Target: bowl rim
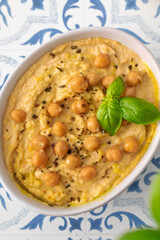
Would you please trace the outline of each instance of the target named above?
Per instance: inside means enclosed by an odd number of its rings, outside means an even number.
[[[135,46],[139,47],[149,56],[152,63],[157,71],[156,76],[160,75],[160,69],[158,64],[151,52],[137,39],[129,34],[120,30],[114,28],[106,27],[86,27],[70,31],[54,37],[34,50],[24,61],[19,64],[11,75],[8,79],[3,87],[0,92],[0,101],[3,105],[0,110],[0,155],[1,162],[0,174],[0,178],[5,189],[14,197],[18,200],[21,200],[26,207],[32,210],[46,215],[57,216],[65,216],[79,214],[90,211],[99,207],[107,203],[117,196],[127,188],[145,168],[151,159],[159,143],[160,139],[160,134],[157,133],[160,129],[160,123],[157,124],[156,133],[143,157],[142,157],[140,161],[128,176],[117,185],[111,192],[105,193],[101,196],[90,202],[82,205],[67,208],[61,207],[51,207],[38,201],[33,198],[29,197],[22,193],[13,181],[9,174],[4,161],[2,147],[2,128],[3,116],[8,99],[8,98],[16,84],[18,80],[27,69],[42,56],[49,51],[59,45],[66,42],[85,38],[90,37],[103,37],[103,34],[109,34],[103,38],[107,38],[116,40],[127,46],[129,42],[134,42],[135,45],[132,49],[138,54],[135,50]],[[160,88],[160,76],[158,82]],[[123,38],[125,41],[118,41]],[[81,37],[81,35],[85,35],[87,37]],[[109,37],[113,35],[113,38]]]

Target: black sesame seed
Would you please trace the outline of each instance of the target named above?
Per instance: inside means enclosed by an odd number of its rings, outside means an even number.
[[[71,154],[71,150],[69,148],[68,153],[69,154]]]

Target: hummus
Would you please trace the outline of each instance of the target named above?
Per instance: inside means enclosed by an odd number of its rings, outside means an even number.
[[[136,71],[141,75],[142,79],[136,87],[136,96],[144,99],[152,103],[157,106],[158,102],[158,86],[152,73],[142,60],[135,52],[116,41],[100,38],[90,38],[66,43],[57,47],[42,57],[27,70],[24,75],[20,78],[10,96],[7,104],[3,122],[3,149],[5,161],[8,169],[12,177],[22,191],[50,205],[56,205],[71,206],[88,202],[110,190],[119,183],[133,170],[140,160],[150,143],[152,138],[157,124],[151,124],[146,126],[130,123],[121,126],[117,133],[113,136],[101,129],[94,133],[88,130],[86,126],[87,119],[92,116],[96,116],[96,112],[102,101],[106,92],[106,88],[102,85],[101,80],[105,75],[122,76],[125,83],[130,71]],[[38,134],[48,138],[49,143],[45,151],[49,161],[45,167],[37,167],[33,164],[32,157],[36,151],[31,142],[31,139]],[[79,93],[72,91],[70,83],[73,77],[77,75],[86,77],[91,72],[97,73],[100,79],[99,83],[94,86],[89,86],[86,90]],[[123,150],[123,142],[129,135],[137,138],[139,146],[139,150],[135,153],[128,153]],[[123,155],[121,160],[117,162],[108,161],[105,154],[107,149],[115,146],[120,147]],[[88,103],[89,111],[83,114],[76,114],[71,108],[73,101],[83,99]],[[88,181],[84,181],[80,176],[81,168],[88,165],[94,166],[97,172],[96,176],[92,179]],[[45,172],[54,172],[58,173],[60,177],[58,183],[52,187],[45,184],[43,176]],[[84,140],[90,136],[95,136],[99,139],[100,143],[99,147],[95,150],[89,151],[84,148]],[[67,153],[64,157],[59,157],[55,154],[54,149],[55,144],[61,140],[65,141],[68,145],[69,149]],[[67,169],[65,160],[69,154],[75,154],[80,157],[81,165],[73,169]],[[110,62],[109,67],[97,67],[94,63],[94,59],[99,53],[108,54]],[[26,114],[25,121],[17,123],[11,118],[11,112],[15,109],[22,109]],[[53,126],[55,122],[65,122],[66,132],[63,136],[56,136],[53,131]],[[56,117],[51,116],[48,111],[48,105],[53,102],[57,103],[61,106],[62,112]]]

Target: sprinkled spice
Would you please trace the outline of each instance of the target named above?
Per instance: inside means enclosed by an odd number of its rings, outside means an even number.
[[[51,146],[54,147],[54,143],[53,142]]]
[[[116,53],[114,56],[117,58],[117,57]]]
[[[62,63],[63,63],[63,61],[59,61]]]
[[[47,87],[45,90],[45,92],[51,92],[49,91],[53,88],[51,87]]]
[[[77,153],[78,154],[79,154],[79,150],[77,146],[75,146],[75,150]]]
[[[65,186],[66,189],[72,185],[69,184]]]
[[[36,104],[35,107],[38,107],[39,105],[40,104]]]
[[[60,85],[59,88],[65,88],[67,86],[65,85]]]
[[[75,128],[79,131],[81,129],[77,128]]]
[[[68,107],[67,105],[67,109],[70,109],[69,105]]]
[[[24,132],[24,129],[20,131],[20,134]]]
[[[81,53],[81,49],[79,49],[75,52],[77,53]]]
[[[75,117],[70,118],[73,120],[71,121],[75,121]]]
[[[111,141],[108,141],[107,144],[111,144]]]
[[[69,131],[73,131],[72,127]]]
[[[38,116],[35,114],[31,116],[33,117],[31,118],[37,119]]]
[[[63,69],[59,67],[56,68],[61,72],[63,72]]]
[[[53,135],[51,133],[47,135],[50,137]]]
[[[134,67],[138,67],[138,63],[134,65],[136,66]]]
[[[118,65],[117,66],[116,64],[112,66],[116,69],[118,69]]]
[[[56,161],[55,160],[54,165],[57,167],[58,166],[58,162]]]
[[[54,58],[55,56],[55,54],[51,52],[51,53],[48,54]]]
[[[83,76],[85,75],[81,72],[79,73]]]
[[[63,104],[59,105],[63,108],[65,105]]]
[[[82,62],[84,59],[83,55],[81,58]]]
[[[5,130],[8,132],[8,129]]]
[[[71,46],[72,51],[73,50],[79,48],[76,46]]]
[[[46,104],[46,101],[42,101],[43,104]]]
[[[132,69],[132,65],[130,65],[128,67],[130,71]]]
[[[122,74],[123,77],[125,77],[125,74]]]
[[[23,174],[22,179],[25,180],[25,176]]]
[[[42,109],[44,109],[44,106],[42,106]]]
[[[51,76],[53,75],[49,74],[49,78],[53,77]]]
[[[131,58],[131,63],[133,60],[133,58]]]
[[[50,121],[47,121],[47,124],[50,124]]]

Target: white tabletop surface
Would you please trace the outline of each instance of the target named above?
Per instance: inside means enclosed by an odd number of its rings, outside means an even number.
[[[160,64],[160,0],[68,0],[0,0],[0,91],[8,77],[18,64],[36,48],[54,36],[73,29],[89,26],[107,26],[120,29],[129,33],[137,38],[145,44],[152,52]],[[148,209],[148,193],[153,177],[160,168],[160,147],[145,171],[135,181],[131,186],[115,199],[106,205],[94,211],[75,216],[67,217],[52,217],[39,214],[31,211],[24,207],[22,203],[16,200],[6,192],[0,182],[0,240],[61,240],[103,240],[115,240],[122,232],[140,228],[152,227],[154,224]]]

